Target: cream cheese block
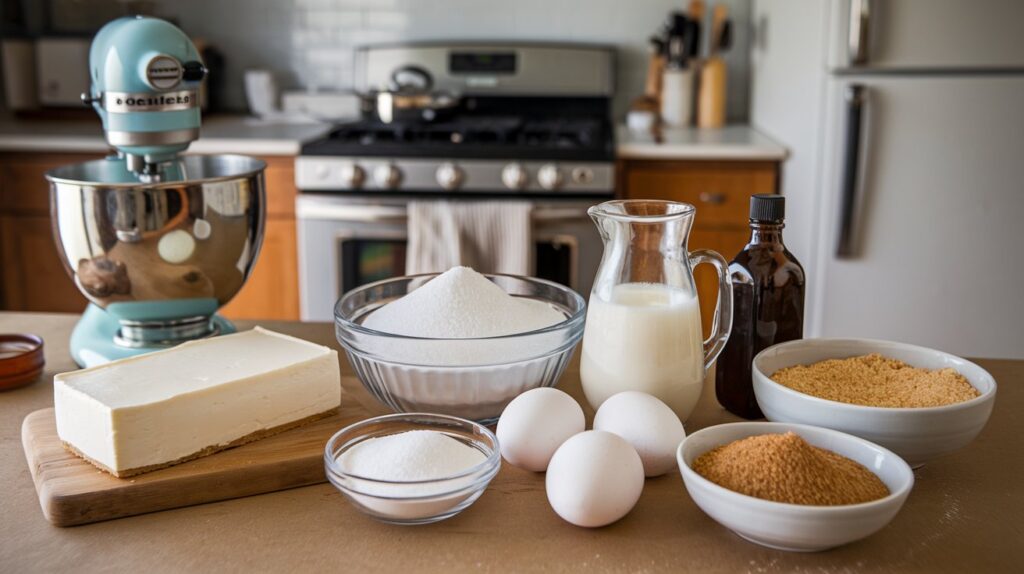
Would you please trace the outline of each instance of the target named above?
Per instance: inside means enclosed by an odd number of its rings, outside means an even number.
[[[341,387],[337,352],[329,348],[257,327],[249,331],[189,342],[164,350],[59,375],[54,378],[56,423],[58,436],[70,450],[116,476],[125,477],[179,463],[288,429],[332,413],[340,405]]]

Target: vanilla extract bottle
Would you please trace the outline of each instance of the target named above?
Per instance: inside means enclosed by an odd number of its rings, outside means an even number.
[[[778,343],[802,338],[804,315],[805,275],[802,266],[786,248],[782,240],[785,212],[785,199],[782,195],[760,194],[752,196],[750,207],[750,240],[731,262],[729,269],[733,286],[733,325],[730,337],[717,363],[716,374],[716,396],[722,406],[740,417],[754,419],[764,417],[754,397],[752,382],[752,361],[761,350]]]

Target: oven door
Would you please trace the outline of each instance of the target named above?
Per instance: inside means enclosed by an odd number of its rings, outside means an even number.
[[[334,304],[342,293],[370,282],[404,275],[407,239],[406,200],[399,198],[313,195],[303,194],[297,198],[301,314],[304,321],[332,321]],[[564,284],[584,294],[588,294],[601,257],[602,243],[586,212],[594,200],[536,200],[533,212],[533,238],[536,250],[534,275]]]

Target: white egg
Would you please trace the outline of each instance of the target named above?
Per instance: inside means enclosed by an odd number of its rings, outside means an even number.
[[[498,422],[496,432],[503,458],[512,465],[536,472],[545,471],[554,452],[570,437],[585,430],[585,418],[582,408],[571,396],[554,388],[540,387],[523,393],[511,401],[504,410]]]
[[[546,492],[550,505],[560,517],[573,524],[584,527],[600,527],[621,519],[634,507],[640,496],[644,485],[644,475],[643,466],[639,456],[630,444],[617,435],[598,429],[577,434],[569,439],[556,451],[549,464],[546,479]]]
[[[685,437],[684,428],[678,417],[665,403],[653,396],[645,393],[633,391],[625,391],[608,398],[599,408],[594,419],[593,428],[610,432],[622,437],[633,446],[641,458],[646,476],[651,477],[662,475],[677,466],[676,453],[678,446]]]

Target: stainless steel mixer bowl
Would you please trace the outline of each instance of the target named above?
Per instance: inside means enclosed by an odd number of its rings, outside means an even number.
[[[221,155],[217,156],[186,156],[166,166],[160,177],[145,181],[127,168],[124,159],[112,158],[59,167],[47,173],[51,191],[51,207],[54,233],[65,267],[84,296],[125,323],[172,322],[186,317],[208,317],[240,291],[259,253],[265,224],[264,161],[244,156]]]

